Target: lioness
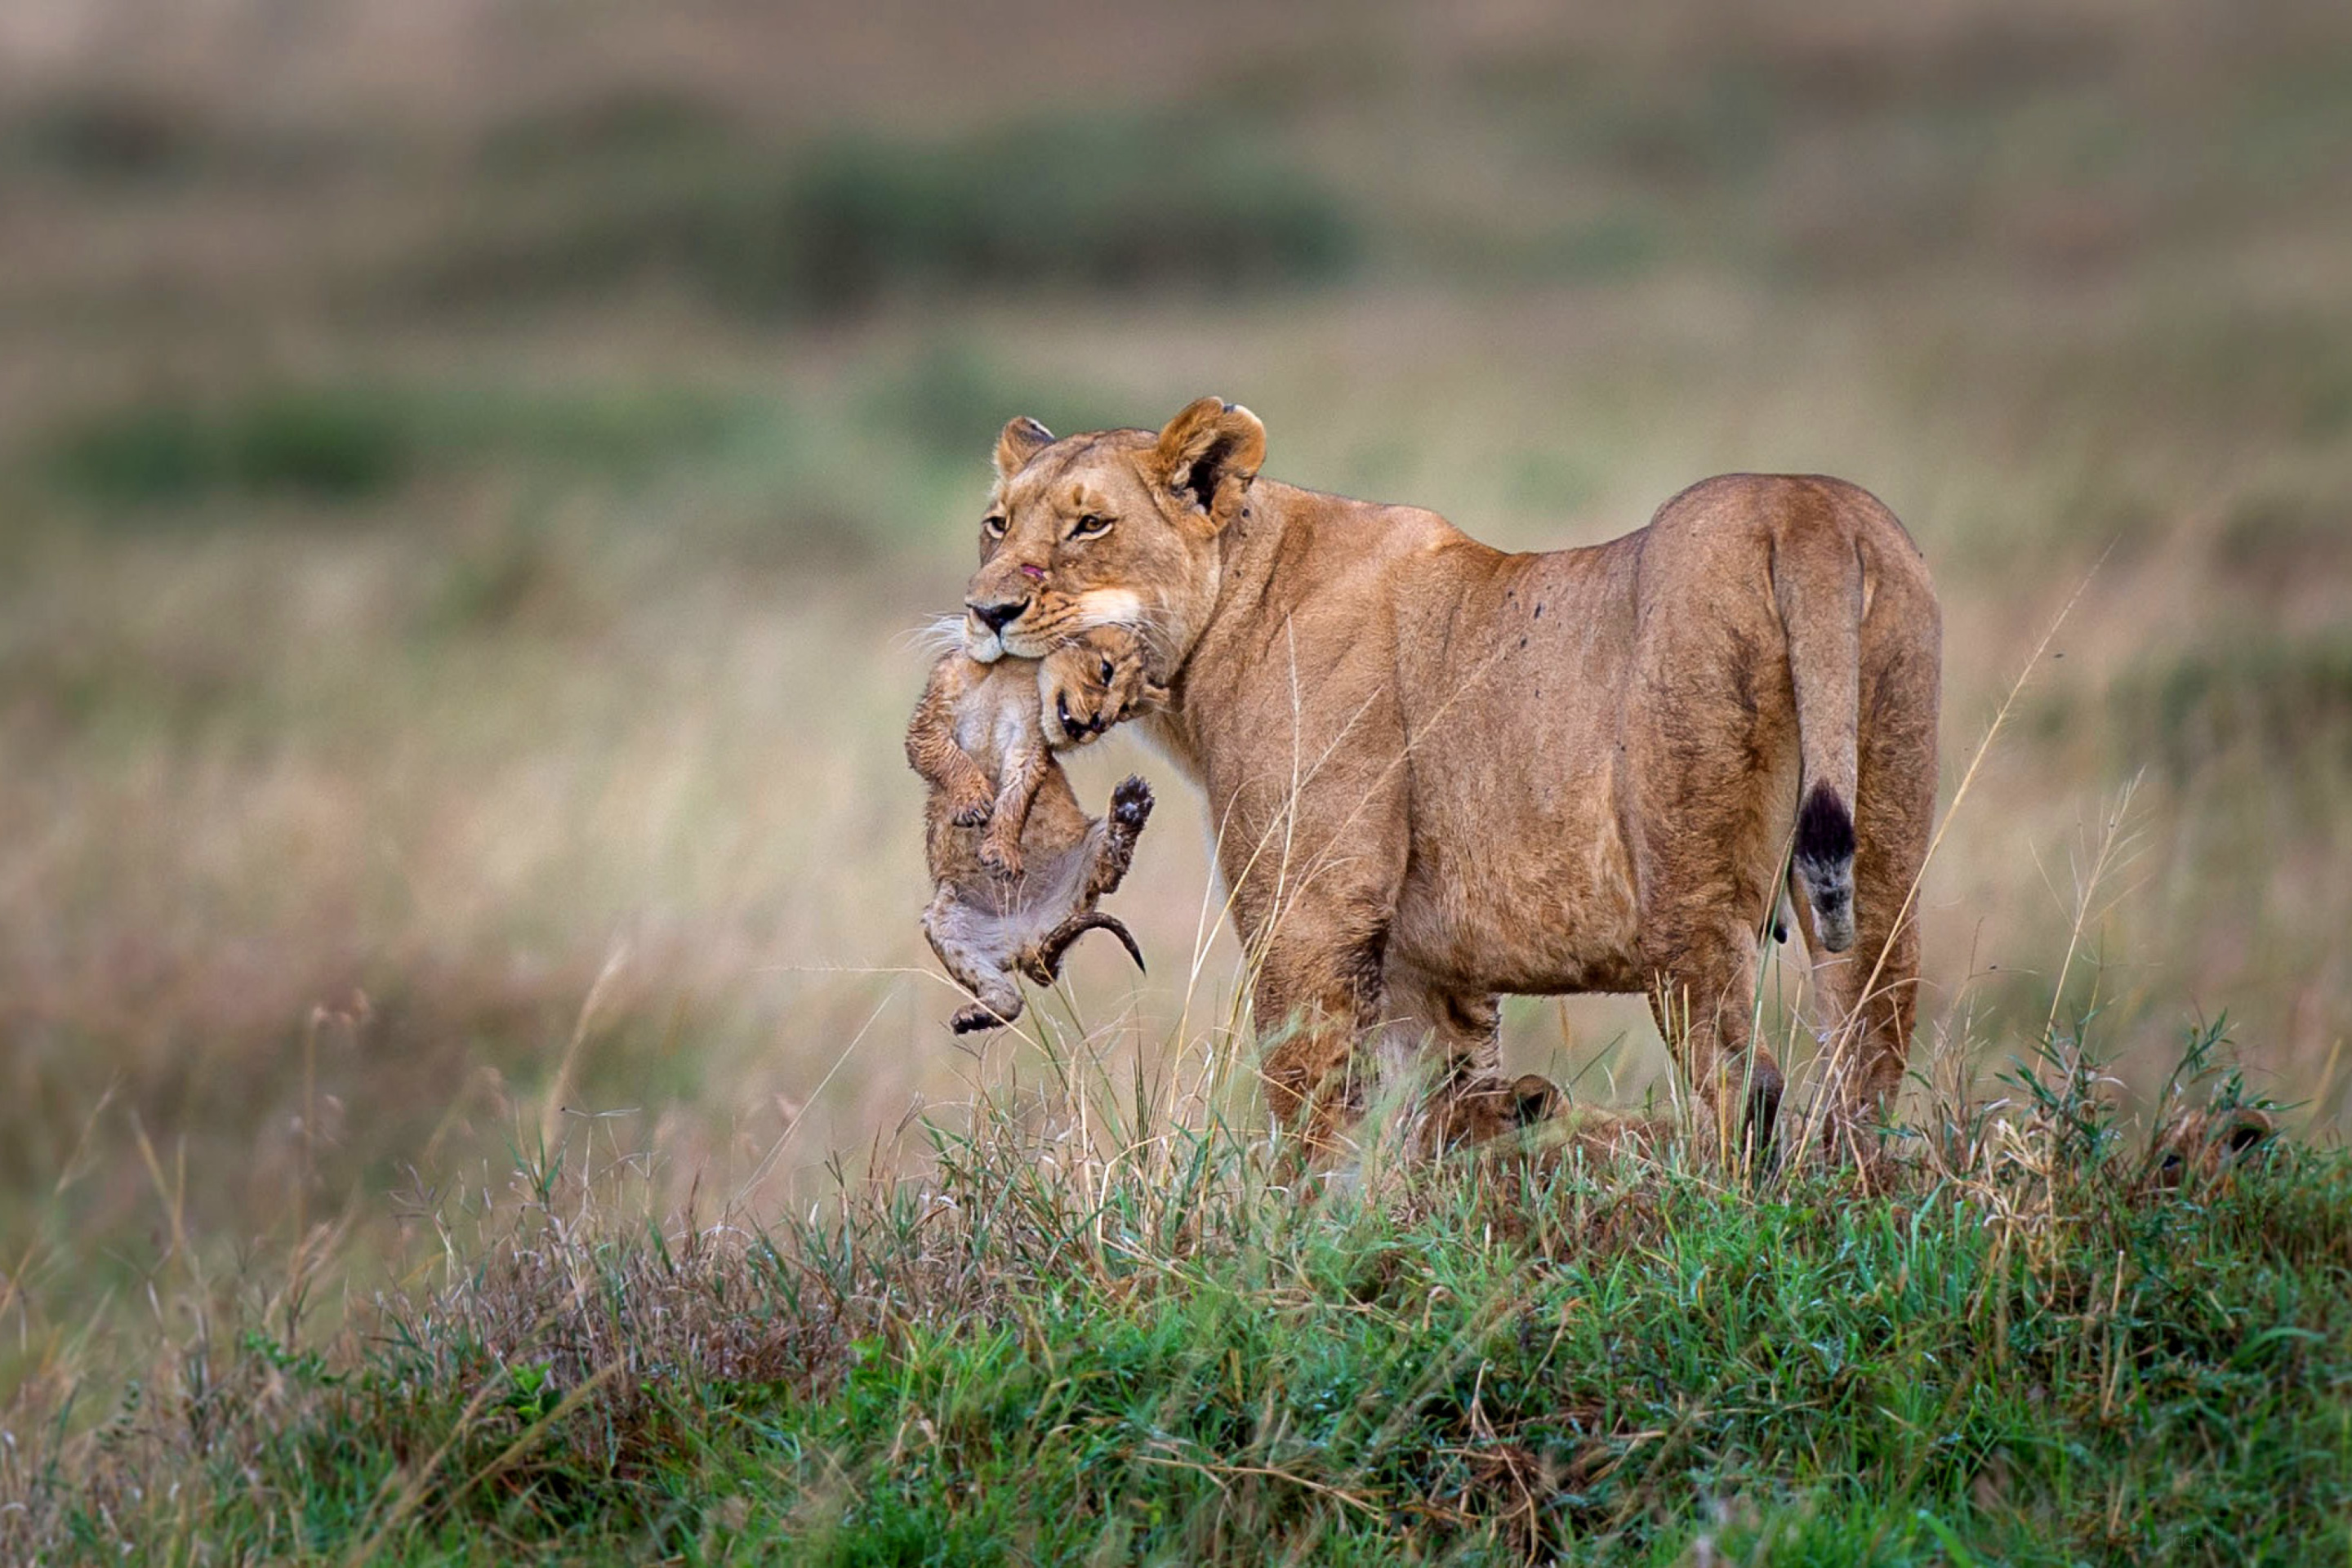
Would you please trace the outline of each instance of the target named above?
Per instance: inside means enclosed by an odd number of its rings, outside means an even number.
[[[1704,480],[1666,502],[1645,529],[1591,548],[1507,554],[1471,540],[1432,511],[1321,494],[1259,477],[1266,433],[1248,409],[1203,397],[1156,433],[1130,428],[1058,438],[1030,418],[1004,426],[967,600],[966,648],[974,659],[1040,654],[1082,626],[1139,625],[1171,701],[1143,728],[1206,792],[1262,1029],[1279,1030],[1262,1067],[1276,1115],[1328,1148],[1370,1037],[1439,1055],[1431,1080],[1493,1093],[1499,993],[1647,992],[1709,1128],[1769,1137],[1784,1080],[1750,1030],[1759,940],[1785,875],[1816,970],[1825,1031],[1852,1018],[1830,1090],[1849,1114],[1883,1102],[1900,1083],[1913,1014],[1918,933],[1903,911],[1927,841],[1936,778],[1940,612],[1921,554],[1890,511],[1856,486],[1826,478],[1739,475]]]
[[[995,1027],[1013,1021],[1024,1008],[1014,970],[1045,985],[1056,979],[1067,946],[1090,929],[1112,931],[1141,969],[1141,952],[1121,921],[1096,911],[1097,901],[1122,880],[1153,801],[1144,782],[1132,776],[1115,788],[1108,821],[1091,818],[1081,808],[1054,752],[1082,743],[1168,695],[1149,678],[1137,634],[1121,626],[1082,630],[1034,666],[1024,658],[982,665],[953,650],[936,660],[905,740],[909,763],[930,787],[926,810],[928,861],[936,893],[921,920],[925,933],[948,973],[976,997],[950,1019],[958,1034]]]

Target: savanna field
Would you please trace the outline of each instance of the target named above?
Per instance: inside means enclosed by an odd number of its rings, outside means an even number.
[[[30,0],[0,16],[0,1561],[38,1563],[2319,1563],[2352,1544],[2352,19],[2328,5],[2105,4],[1251,9],[575,7],[494,0],[173,7]],[[933,617],[959,607],[999,426],[1154,426],[1204,392],[1263,416],[1276,478],[1426,507],[1513,549],[1609,539],[1695,479],[1736,468],[1834,472],[1885,500],[1924,549],[1945,604],[1942,833],[1918,898],[1927,946],[1913,1079],[1879,1157],[1738,1169],[1683,1145],[1612,1157],[1512,1151],[1302,1180],[1268,1147],[1240,953],[1223,916],[1199,795],[1124,732],[1071,761],[1082,800],[1140,771],[1161,803],[1113,908],[1137,932],[1149,974],[1097,938],[1013,1031],[958,1042],[942,1025],[960,1000],[920,939],[922,795],[899,750]],[[1514,999],[1504,1057],[1597,1105],[1672,1110],[1684,1091],[1639,998]],[[1758,1006],[1807,1101],[1801,957],[1772,945]]]

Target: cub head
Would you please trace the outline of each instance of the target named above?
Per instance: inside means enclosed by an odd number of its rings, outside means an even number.
[[[1049,745],[1056,749],[1084,742],[1142,711],[1166,701],[1168,690],[1150,678],[1140,637],[1128,626],[1108,626],[1089,628],[1051,651],[1038,665],[1044,732]]]
[[[2191,1110],[2181,1111],[2158,1130],[2144,1173],[2149,1185],[2161,1189],[2178,1188],[2193,1178],[2224,1175],[2252,1160],[2278,1131],[2276,1119],[2257,1107],[2236,1107],[2221,1110]]]
[[[996,479],[982,525],[979,568],[967,585],[965,651],[984,663],[1004,655],[1042,658],[1082,629],[1109,625],[1132,626],[1144,636],[1150,667],[1165,677],[1188,656],[1214,603],[1221,573],[1217,537],[1241,516],[1265,453],[1265,427],[1247,409],[1211,397],[1190,404],[1160,431],[1117,430],[1056,438],[1034,419],[1013,419],[1000,435],[995,455]]]

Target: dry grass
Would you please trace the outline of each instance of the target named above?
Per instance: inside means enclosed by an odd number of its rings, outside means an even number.
[[[2244,1534],[2251,1486],[2273,1545],[2305,1540],[2336,1505],[2298,1390],[2344,1376],[2326,1303],[2347,1260],[2341,1161],[2276,1144],[2245,1154],[2125,1132],[2106,1079],[2075,1039],[2055,1039],[1989,1104],[1931,1099],[1912,1139],[1863,1166],[1797,1159],[1739,1177],[1680,1142],[1613,1156],[1493,1150],[1440,1166],[1367,1166],[1364,1183],[1293,1185],[1224,1112],[1229,1041],[1127,1057],[1099,1031],[1047,1028],[1034,1075],[992,1073],[962,1119],[930,1129],[925,1173],[898,1180],[845,1172],[804,1211],[694,1194],[665,1209],[656,1160],[602,1125],[563,1117],[512,1166],[440,1191],[398,1194],[402,1237],[385,1249],[326,1223],[279,1263],[170,1282],[174,1311],[107,1407],[74,1412],[93,1384],[68,1371],[20,1387],[0,1449],[0,1546],[39,1561],[92,1552],[226,1560],[439,1561],[493,1542],[509,1556],[891,1552],[900,1507],[924,1541],[993,1554],[1018,1538],[1057,1560],[1129,1538],[1199,1561],[1258,1561],[1274,1542],[1303,1560],[1378,1541],[1416,1561],[1527,1560],[1576,1544],[1607,1561],[1643,1561],[1678,1538],[1874,1555],[1931,1528],[1991,1550],[2167,1545],[2200,1561]],[[2271,1389],[2280,1442],[2245,1445],[2227,1473],[2105,1524],[2105,1499],[2211,1447],[2194,1403],[2233,1378]],[[2195,1041],[2154,1110],[2169,1126],[2219,1126],[2245,1090]],[[1677,1393],[1622,1348],[1659,1334],[1658,1361],[1711,1369]],[[1811,1423],[1859,1387],[1911,1411],[1861,1407],[1828,1431]],[[1668,1458],[1715,1478],[1695,1498]],[[1776,1391],[1760,1404],[1732,1392],[1751,1376]]]

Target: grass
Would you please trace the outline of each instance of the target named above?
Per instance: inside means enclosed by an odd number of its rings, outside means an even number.
[[[330,510],[380,500],[412,482],[422,469],[499,466],[628,482],[704,456],[746,436],[772,437],[780,412],[769,403],[693,389],[598,388],[587,394],[466,385],[436,388],[352,383],[257,387],[231,399],[148,397],[71,417],[47,435],[36,463],[64,492],[102,508],[110,521],[152,519],[159,509],[184,508],[209,500],[290,498]]]
[[[2343,1550],[2352,1500],[2352,1162],[2288,1142],[2174,1168],[2126,1126],[2081,1053],[2053,1045],[2009,1075],[1998,1103],[1958,1107],[1866,1168],[1803,1162],[1743,1181],[1681,1151],[1591,1160],[1555,1148],[1292,1187],[1219,1115],[1181,1125],[1171,1087],[1056,1055],[1038,1083],[1007,1082],[957,1128],[933,1127],[925,1174],[840,1184],[805,1218],[649,1215],[642,1166],[574,1132],[491,1185],[422,1205],[420,1255],[331,1331],[310,1327],[322,1254],[299,1251],[274,1287],[205,1320],[68,1440],[69,1386],[17,1405],[0,1469],[0,1543],[41,1560],[507,1562],[1523,1562],[1555,1554],[1594,1563],[2305,1562]],[[2212,1069],[2218,1030],[2195,1039],[2163,1111],[2235,1103],[2242,1084]]]
[[[515,172],[535,199],[514,204],[524,216],[488,224],[432,266],[426,290],[435,300],[475,306],[561,289],[599,293],[650,275],[666,278],[726,310],[825,320],[865,311],[896,297],[1045,292],[1076,295],[1327,282],[1345,272],[1362,247],[1356,222],[1334,195],[1238,126],[1108,114],[1031,120],[944,142],[846,133],[784,156],[740,137],[712,140],[671,114],[637,110],[573,129],[562,167],[573,182],[569,198],[546,198],[544,154]],[[495,177],[512,160],[513,136],[492,140],[486,170]]]

